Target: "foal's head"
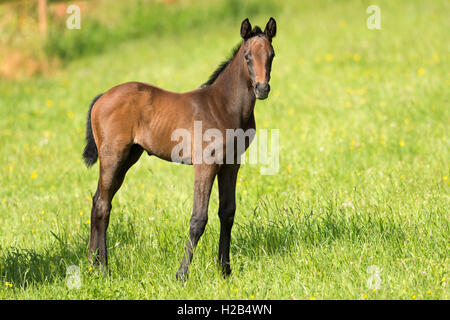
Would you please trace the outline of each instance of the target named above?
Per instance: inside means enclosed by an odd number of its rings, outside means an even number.
[[[269,85],[272,62],[275,55],[274,50],[271,43],[276,34],[276,21],[272,18],[270,18],[265,28],[264,33],[257,25],[253,30],[248,19],[244,20],[241,25],[241,36],[244,40],[243,46],[245,62],[254,91],[256,98],[263,100],[267,98],[270,90],[270,85]]]

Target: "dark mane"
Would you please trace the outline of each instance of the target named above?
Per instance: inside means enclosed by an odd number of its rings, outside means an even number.
[[[207,81],[201,85],[201,87],[205,87],[211,85],[225,69],[231,62],[234,58],[239,50],[242,44],[243,43],[239,43],[239,44],[235,46],[229,58],[221,63],[211,75]]]
[[[210,85],[213,84],[218,77],[226,68],[233,60],[240,48],[242,44],[243,43],[238,43],[240,44],[236,45],[232,52],[232,53],[229,58],[221,63],[211,75],[207,81],[201,85],[202,88]],[[259,26],[255,26],[251,32],[250,36],[245,40],[247,40],[255,36],[265,35],[264,34],[260,28]]]

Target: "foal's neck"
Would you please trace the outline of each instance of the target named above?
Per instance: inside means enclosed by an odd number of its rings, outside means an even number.
[[[223,108],[225,108],[230,117],[235,117],[239,119],[239,124],[246,125],[253,114],[253,111],[256,99],[248,72],[244,63],[243,50],[242,45],[234,57],[234,58],[216,80],[212,85],[221,95],[221,101],[224,105]]]

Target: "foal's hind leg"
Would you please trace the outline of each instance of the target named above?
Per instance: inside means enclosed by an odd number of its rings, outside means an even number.
[[[230,263],[230,248],[231,230],[233,225],[236,207],[235,198],[236,179],[240,165],[238,164],[229,164],[222,167],[218,174],[219,202],[219,210],[218,214],[220,219],[220,229],[219,252],[219,261],[221,264],[223,274],[228,276],[231,272]]]
[[[111,208],[111,202],[115,194],[119,189],[128,170],[139,158],[144,150],[139,145],[132,145],[131,147],[127,146],[120,151],[114,153],[110,152],[100,155],[100,176],[97,190],[93,198],[93,204],[91,214],[91,228],[89,258],[95,257],[94,263],[107,267],[106,231],[108,227]]]
[[[179,280],[186,280],[187,278],[188,268],[193,256],[193,252],[206,226],[208,218],[208,207],[211,189],[217,172],[217,165],[208,165],[202,164],[200,165],[194,165],[194,201],[192,215],[190,222],[189,239],[186,245],[186,250],[182,262],[176,275]]]

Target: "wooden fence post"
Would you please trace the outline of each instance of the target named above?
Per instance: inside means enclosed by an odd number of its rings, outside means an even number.
[[[39,24],[39,28],[41,33],[45,36],[45,35],[47,31],[47,9],[46,0],[38,0],[38,4]]]

